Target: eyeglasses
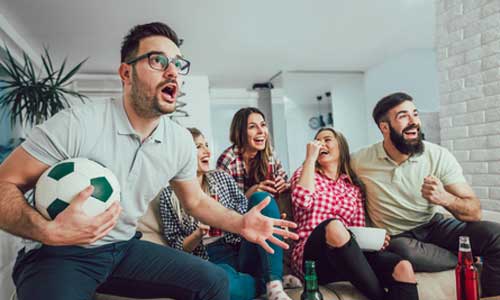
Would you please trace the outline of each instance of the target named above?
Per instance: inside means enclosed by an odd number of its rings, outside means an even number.
[[[165,71],[168,67],[171,62],[177,70],[177,73],[181,75],[188,75],[190,68],[190,62],[182,57],[178,56],[171,58],[167,56],[161,52],[155,51],[150,52],[146,53],[130,60],[124,63],[131,65],[135,63],[144,58],[148,58],[148,62],[151,68],[160,71]]]

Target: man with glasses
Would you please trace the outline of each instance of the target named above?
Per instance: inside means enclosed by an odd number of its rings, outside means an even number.
[[[226,209],[205,195],[196,180],[196,151],[189,132],[163,116],[173,112],[179,88],[180,76],[189,73],[190,63],[180,55],[178,35],[166,25],[159,22],[135,26],[125,38],[122,45],[119,73],[123,84],[123,99],[89,104],[65,110],[33,130],[26,142],[16,149],[0,167],[0,228],[16,235],[26,238],[25,246],[19,253],[13,273],[19,299],[47,299],[56,300],[91,299],[95,291],[125,296],[144,298],[171,297],[178,299],[229,299],[228,281],[223,270],[212,264],[189,254],[140,240],[140,234],[135,232],[137,221],[144,213],[149,203],[163,187],[170,183],[186,210],[204,223],[236,233],[272,252],[267,241],[286,247],[274,234],[297,238],[295,234],[286,232],[277,226],[295,226],[289,222],[265,217],[259,213],[266,204],[256,207],[243,216]],[[28,205],[23,193],[33,188],[38,178],[51,164],[73,157],[85,157],[100,163],[113,171],[121,185],[121,203],[115,203],[105,212],[95,217],[87,216],[81,209],[82,204],[92,193],[92,187],[88,187],[73,199],[72,203],[53,220],[46,220],[38,212]]]

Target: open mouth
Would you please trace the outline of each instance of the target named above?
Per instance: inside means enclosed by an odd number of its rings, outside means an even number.
[[[329,151],[325,150],[321,150],[319,154],[321,156],[328,155],[329,153]]]
[[[410,139],[413,139],[418,137],[419,129],[417,128],[411,128],[413,129],[404,130],[403,132],[404,136]]]
[[[210,157],[206,156],[208,157],[204,157],[199,160],[203,163],[209,163],[210,159]]]
[[[256,137],[258,138],[254,138],[254,142],[258,144],[261,144],[265,142],[265,138],[263,137]]]
[[[171,83],[169,84],[168,84],[161,90],[162,94],[166,96],[167,97],[165,97],[168,102],[174,102],[177,94],[177,87],[175,84]]]

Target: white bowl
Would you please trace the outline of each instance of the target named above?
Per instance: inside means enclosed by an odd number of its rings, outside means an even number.
[[[360,248],[364,251],[377,251],[381,249],[384,243],[386,233],[385,229],[370,227],[347,227],[353,234]]]

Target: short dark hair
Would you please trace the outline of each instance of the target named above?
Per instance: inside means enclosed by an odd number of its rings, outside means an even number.
[[[134,26],[123,39],[121,50],[121,63],[125,62],[135,57],[137,53],[140,41],[145,38],[152,36],[164,36],[169,39],[179,47],[180,45],[180,41],[175,31],[165,24],[160,22],[155,22],[139,25]]]
[[[376,124],[379,125],[379,123],[383,121],[387,121],[386,116],[387,112],[396,106],[406,101],[413,101],[413,98],[409,95],[405,93],[401,92],[397,92],[386,96],[379,100],[373,110],[372,116]]]

